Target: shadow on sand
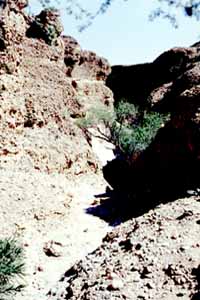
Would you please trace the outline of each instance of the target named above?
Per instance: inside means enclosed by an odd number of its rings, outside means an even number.
[[[184,196],[183,192],[178,195],[177,191],[174,195],[166,197],[166,195],[160,195],[153,193],[147,191],[139,195],[131,193],[127,194],[125,191],[115,190],[111,190],[108,186],[105,193],[96,195],[95,196],[99,204],[88,207],[86,210],[87,213],[100,218],[105,221],[109,223],[110,226],[116,226],[134,217],[138,217],[146,213],[160,204],[169,202]]]
[[[200,186],[200,177],[198,176],[200,168],[200,154],[199,149],[200,132],[196,125],[190,123],[180,128],[174,127],[173,122],[169,122],[162,128],[158,132],[155,138],[149,146],[143,151],[135,153],[129,157],[117,155],[117,158],[109,162],[103,168],[103,174],[105,179],[113,190],[108,189],[105,195],[98,195],[95,197],[100,198],[100,204],[87,209],[87,213],[92,214],[101,218],[112,225],[118,224],[133,217],[137,217],[154,208],[159,204],[166,203],[185,196],[188,190],[194,190]]]
[[[87,213],[100,218],[107,222],[112,226],[116,226],[129,219],[140,216],[159,205],[160,204],[164,204],[189,195],[194,195],[198,193],[199,189],[195,190],[198,186],[196,182],[193,184],[185,177],[185,171],[181,170],[181,165],[178,169],[178,173],[170,168],[170,172],[157,169],[153,172],[153,166],[136,171],[132,169],[119,159],[115,159],[107,164],[103,169],[104,177],[112,188],[107,187],[106,192],[95,196],[96,200],[93,206],[86,209]],[[190,190],[190,194],[188,194],[188,190]]]

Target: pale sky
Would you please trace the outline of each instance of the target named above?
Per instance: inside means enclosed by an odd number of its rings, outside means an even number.
[[[200,23],[188,17],[180,16],[178,29],[174,29],[168,20],[158,19],[151,23],[148,18],[149,14],[158,3],[158,0],[129,0],[125,1],[121,0],[115,0],[106,14],[100,15],[96,18],[91,26],[81,33],[78,32],[78,22],[64,12],[64,6],[65,0],[62,0],[61,9],[63,22],[66,35],[70,35],[77,39],[83,49],[91,50],[108,59],[111,64],[134,64],[146,62],[153,60],[164,51],[175,46],[188,46],[200,40]],[[101,0],[80,0],[81,5],[94,12]],[[29,0],[36,11],[39,9],[37,0]]]

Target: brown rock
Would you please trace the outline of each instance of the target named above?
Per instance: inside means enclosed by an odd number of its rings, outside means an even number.
[[[109,75],[111,71],[111,67],[106,59],[98,56],[93,52],[89,51],[82,51],[79,63],[79,65],[75,65],[75,66],[72,72],[72,76],[76,78],[86,79],[95,80],[106,80],[107,76]]]
[[[80,45],[78,43],[73,37],[69,36],[62,36],[62,38],[64,42],[64,49],[65,47],[64,54],[64,61],[67,68],[67,75],[71,77],[71,73],[75,65],[75,64],[79,64],[81,56],[81,52],[82,52]]]
[[[63,30],[63,27],[60,20],[60,15],[57,9],[44,9],[37,15],[31,24],[28,30],[27,31],[27,36],[30,37],[41,39],[43,39],[47,44],[52,45],[56,43],[56,41],[61,34]]]

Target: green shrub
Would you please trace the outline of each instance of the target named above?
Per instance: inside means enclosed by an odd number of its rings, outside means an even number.
[[[24,269],[23,254],[23,250],[14,239],[7,239],[3,240],[0,240],[0,300],[4,300],[6,296],[6,300],[10,297],[14,295],[21,290],[24,286],[21,284],[19,284],[18,279],[23,276]]]
[[[157,112],[140,111],[134,104],[127,103],[123,101],[116,106],[116,119],[111,128],[111,137],[114,144],[125,154],[131,155],[134,152],[140,152],[147,148],[155,137],[158,131],[169,119],[169,115],[164,115]]]
[[[137,107],[134,105],[125,101],[126,100],[121,100],[117,105],[115,110],[116,112],[116,118],[118,122],[125,125],[126,124],[133,124],[137,117],[139,112],[138,111]]]
[[[89,109],[85,116],[76,120],[76,123],[80,128],[85,129],[89,129],[87,128],[100,124],[98,123],[103,123],[105,126],[110,128],[112,125],[115,119],[115,114],[102,106],[99,106]]]
[[[77,125],[86,131],[88,128],[103,122],[106,127],[110,129],[110,133],[107,137],[107,140],[111,141],[117,148],[119,150],[126,155],[130,155],[134,152],[140,152],[146,149],[150,144],[155,137],[158,131],[169,119],[169,115],[164,115],[157,112],[143,111],[140,110],[133,104],[126,102],[124,100],[119,102],[115,109],[113,113],[103,107],[93,108],[87,112],[86,116],[77,120]]]

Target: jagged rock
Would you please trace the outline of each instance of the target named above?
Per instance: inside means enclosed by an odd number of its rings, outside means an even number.
[[[111,72],[111,68],[107,60],[104,58],[97,56],[94,52],[88,51],[83,51],[82,50],[80,60],[78,65],[77,63],[72,71],[72,76],[76,78],[88,79],[97,80],[101,80],[105,81],[107,77],[110,73]]]
[[[67,75],[71,76],[71,73],[75,65],[75,64],[79,64],[81,56],[81,52],[82,52],[80,45],[78,43],[73,37],[69,36],[62,36],[62,38],[64,42],[65,51],[64,54],[64,61],[67,68]]]
[[[82,50],[80,46],[76,40],[70,36],[63,36],[62,38],[64,42],[65,52],[64,57],[64,61],[67,68],[66,72],[68,76],[73,77],[77,79],[83,79],[98,80],[105,81],[107,77],[111,72],[111,68],[108,62],[105,58],[97,56],[94,52]]]
[[[61,34],[63,30],[63,27],[60,20],[60,15],[57,9],[45,9],[39,13],[35,18],[27,31],[27,36],[36,38],[41,39],[43,39],[46,43],[50,45],[54,44],[58,40],[57,39]]]
[[[170,119],[165,126],[160,129],[149,147],[138,156],[133,156],[127,163],[117,161],[111,162],[108,166],[104,168],[104,173],[107,179],[112,186],[118,189],[120,185],[125,189],[132,190],[132,192],[140,193],[145,190],[154,190],[155,193],[181,193],[192,187],[196,186],[200,183],[199,179],[196,175],[200,166],[200,132],[199,128],[200,118],[199,112],[200,108],[199,94],[200,90],[200,75],[199,48],[194,46],[186,48],[174,48],[165,52],[150,64],[131,66],[126,67],[118,66],[112,68],[114,72],[108,80],[109,83],[114,86],[114,94],[118,96],[128,92],[126,78],[129,76],[128,85],[132,83],[132,98],[127,98],[128,101],[137,103],[141,107],[146,107],[150,108],[161,113],[169,113]],[[120,78],[124,77],[120,87]],[[139,101],[142,94],[142,102]]]
[[[111,74],[108,76],[107,83],[108,87],[110,87],[114,94],[115,100],[118,101],[123,98],[127,99],[128,101],[136,104],[143,107],[149,105],[149,97],[151,93],[155,90],[163,89],[164,85],[168,84],[173,81],[181,75],[197,61],[199,61],[200,57],[199,47],[176,47],[167,51],[162,54],[156,59],[151,63],[142,64],[126,66],[118,65],[120,66],[113,66]],[[157,99],[155,102],[153,97],[152,101],[157,103]]]
[[[23,39],[25,35],[26,27],[26,22],[24,16],[21,12],[21,9],[26,6],[26,3],[22,1],[5,1],[1,11],[0,22],[0,73],[9,73],[11,74],[15,72],[21,60],[22,52],[19,46]]]

